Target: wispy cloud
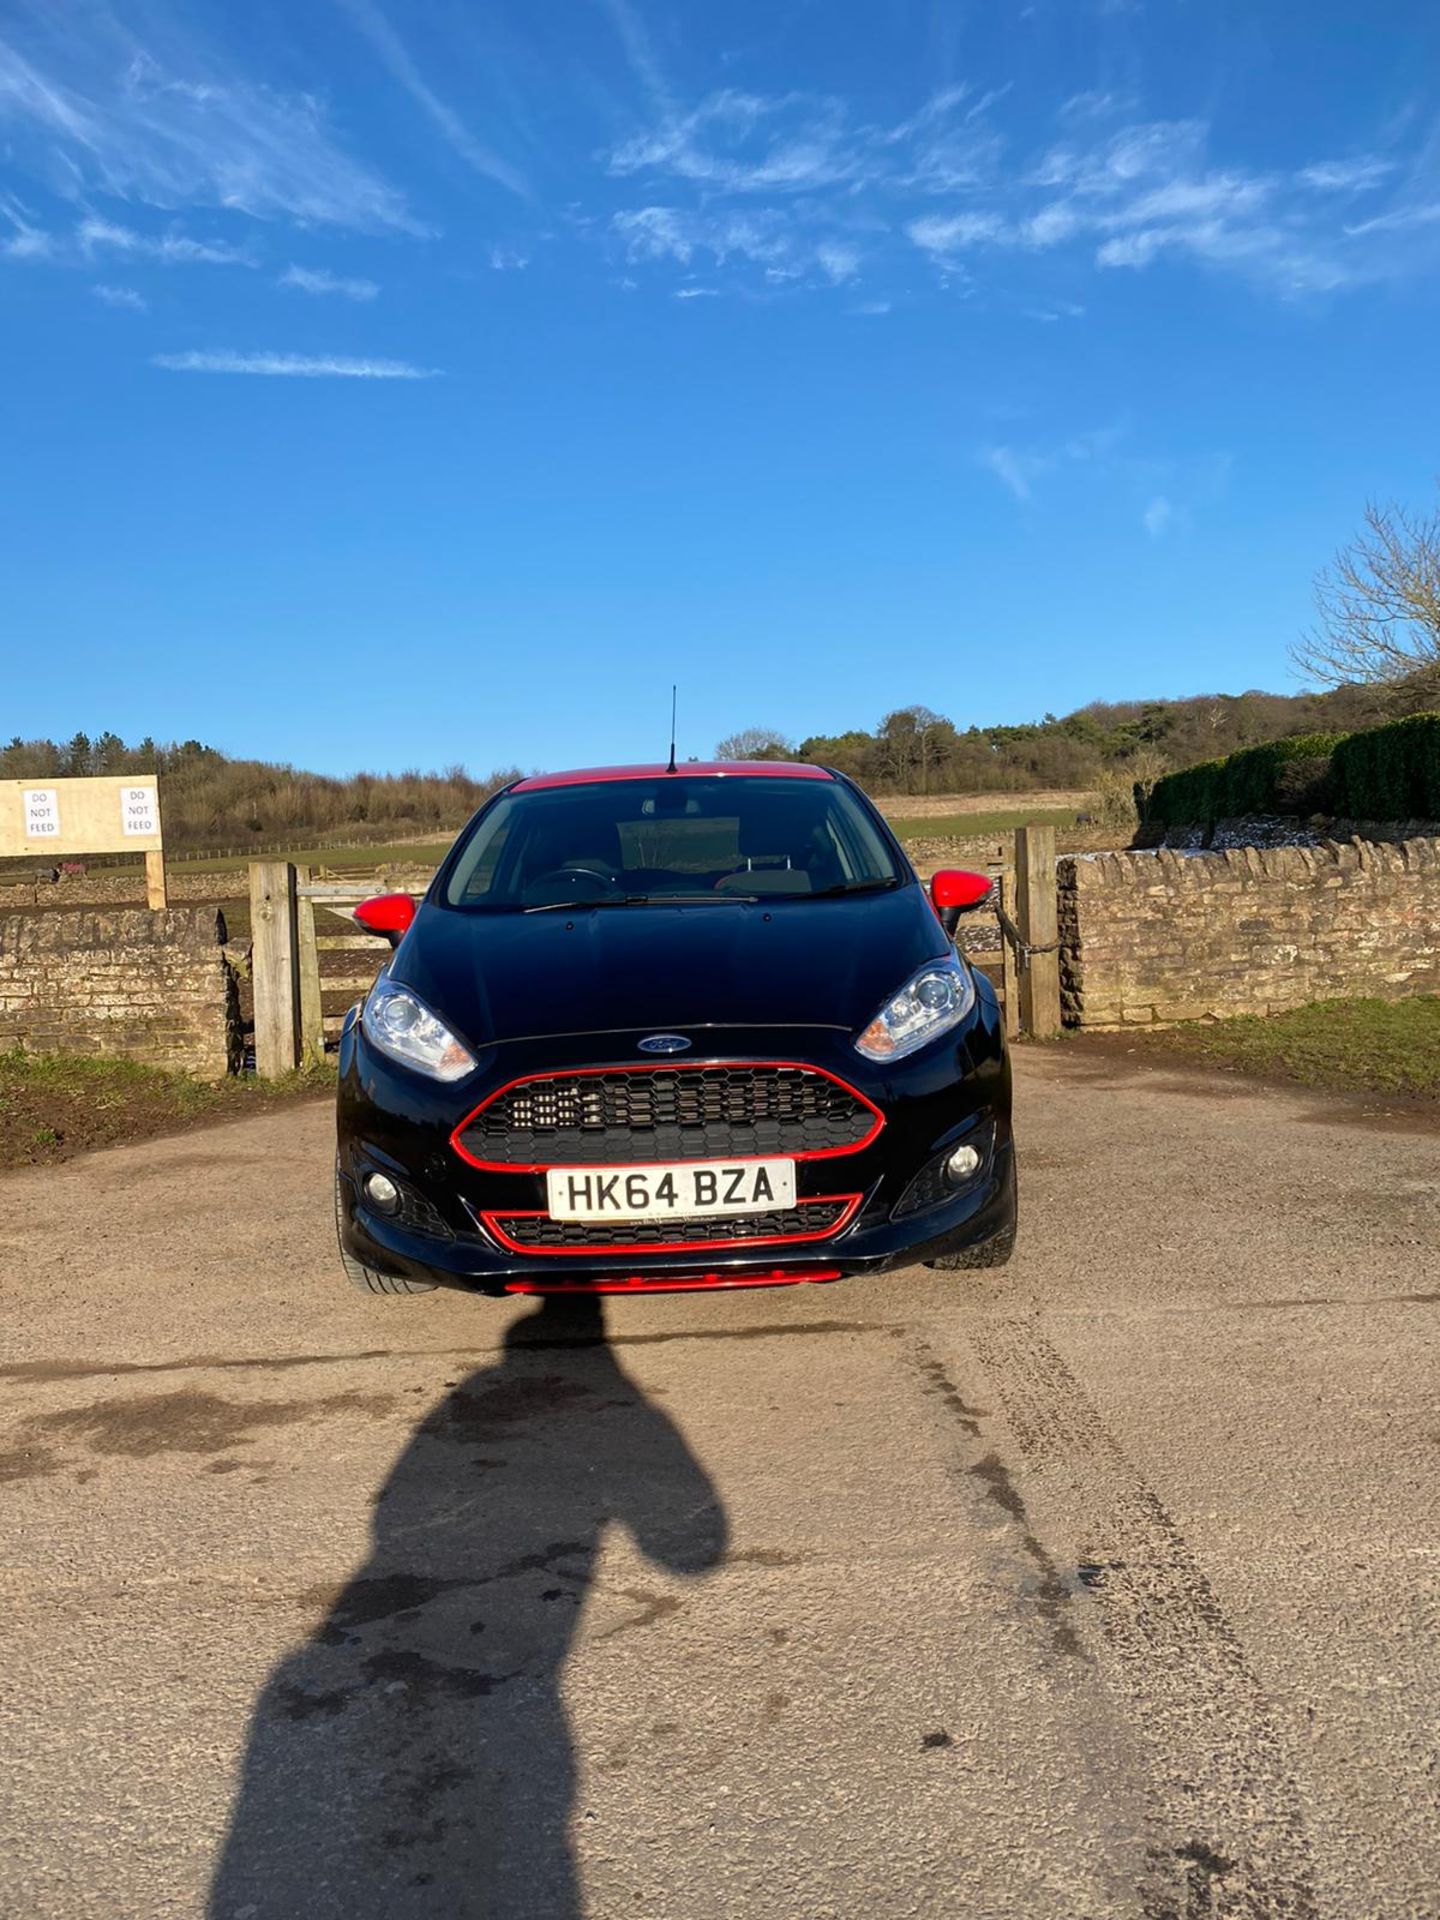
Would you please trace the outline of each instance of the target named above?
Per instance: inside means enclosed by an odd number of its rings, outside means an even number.
[[[148,303],[138,291],[126,286],[97,283],[90,288],[93,296],[110,307],[141,313],[148,312]]]
[[[83,32],[66,7],[26,9],[0,40],[0,124],[9,130],[10,161],[69,198],[105,194],[169,211],[187,207],[223,208],[261,219],[288,218],[358,229],[423,231],[400,193],[342,147],[315,96],[284,92],[243,79],[182,38],[174,21],[166,25],[170,40],[160,54],[140,42],[102,0],[84,10]]]
[[[986,467],[1019,501],[1027,502],[1032,498],[1034,482],[1052,463],[1039,456],[1023,453],[1004,445],[984,447],[978,456],[982,466]]]
[[[1302,168],[1295,177],[1301,184],[1321,191],[1352,192],[1368,191],[1379,186],[1395,169],[1395,162],[1373,155],[1367,155],[1345,160],[1321,162]]]
[[[201,264],[251,267],[256,263],[244,251],[228,243],[201,241],[174,231],[159,235],[147,235],[93,215],[82,220],[75,229],[76,244],[86,257],[106,251],[124,256],[154,260],[162,264]]]
[[[1125,436],[1121,424],[1110,424],[1079,432],[1048,446],[1023,448],[1004,444],[992,444],[980,448],[976,456],[980,465],[987,470],[1019,501],[1028,502],[1033,498],[1036,485],[1041,479],[1065,467],[1090,463],[1111,464],[1116,449]]]
[[[1148,502],[1142,514],[1142,524],[1147,535],[1154,540],[1160,538],[1170,526],[1174,517],[1174,509],[1170,500],[1165,495],[1157,495]]]
[[[488,257],[490,267],[496,271],[522,271],[530,265],[531,255],[522,249],[494,244],[489,250]]]
[[[1006,227],[999,213],[966,212],[948,215],[928,215],[909,223],[906,232],[915,245],[941,262],[950,262],[969,249],[1003,239]]]
[[[619,142],[607,156],[612,177],[665,186],[646,204],[618,213],[612,226],[634,259],[687,261],[718,237],[720,255],[773,272],[790,255],[818,286],[880,265],[898,276],[893,236],[901,235],[953,283],[973,287],[985,275],[1023,277],[1033,301],[1036,267],[1049,256],[1075,257],[1088,269],[1144,271],[1165,257],[1231,275],[1286,297],[1332,291],[1418,270],[1423,263],[1384,237],[1431,225],[1436,192],[1388,151],[1319,159],[1289,171],[1211,159],[1211,128],[1204,120],[1136,120],[1134,101],[1118,94],[1074,94],[1056,110],[1051,139],[1026,152],[999,124],[1010,108],[1003,89],[981,96],[962,85],[943,89],[902,120],[887,126],[860,120],[841,99],[799,92],[763,95],[727,87],[683,109],[662,110],[650,127]],[[1357,196],[1392,192],[1367,222],[1345,224],[1345,212]],[[851,273],[826,275],[820,249],[843,247]],[[759,251],[724,240],[731,229],[763,237]],[[677,244],[666,246],[654,222],[662,213]],[[1064,311],[1057,302],[1041,300],[1043,312]]]
[[[55,237],[40,227],[28,209],[12,195],[0,193],[0,218],[10,229],[10,233],[0,240],[0,257],[23,261],[37,261],[49,258],[58,250]]]
[[[671,117],[675,110],[670,86],[656,56],[642,17],[629,0],[601,0],[612,22],[629,65],[645,92],[652,111]]]
[[[411,54],[375,0],[340,0],[341,5],[390,73],[441,134],[453,151],[476,172],[521,197],[530,197],[530,187],[523,174],[486,143],[475,136],[460,117],[425,80]]]
[[[318,356],[275,353],[243,353],[226,350],[205,350],[153,356],[152,364],[167,371],[284,377],[401,380],[422,380],[439,377],[441,369],[423,368],[398,360],[324,355]]]
[[[1346,233],[1353,238],[1370,234],[1402,232],[1440,223],[1440,202],[1429,202],[1400,207],[1388,213],[1346,228]]]
[[[610,172],[622,177],[658,171],[712,189],[745,194],[810,192],[857,179],[864,167],[864,156],[849,137],[840,103],[789,95],[773,98],[727,89],[710,95],[693,109],[619,145],[610,155]]]
[[[814,231],[774,209],[744,207],[715,210],[652,206],[614,215],[611,228],[630,262],[672,261],[686,267],[703,260],[713,267],[741,264],[758,269],[765,284],[776,287],[807,281],[836,287],[853,281],[860,270],[861,256],[857,246],[832,235]]]
[[[318,296],[338,296],[358,302],[368,302],[376,297],[380,289],[375,281],[364,278],[339,276],[325,269],[309,269],[292,264],[279,276],[277,284]]]

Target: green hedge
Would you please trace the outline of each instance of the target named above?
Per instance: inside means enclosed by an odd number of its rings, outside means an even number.
[[[1345,735],[1317,734],[1286,738],[1166,775],[1154,785],[1146,812],[1147,819],[1168,826],[1209,824],[1217,819],[1256,814],[1315,812],[1325,803],[1332,755]]]
[[[1157,781],[1144,811],[1147,821],[1166,827],[1208,825],[1217,820],[1256,814],[1288,815],[1324,812],[1356,820],[1440,819],[1440,714],[1425,714],[1352,735],[1324,734],[1294,736],[1181,770]]]
[[[1423,714],[1349,736],[1336,749],[1333,762],[1335,811],[1352,819],[1440,819],[1440,714]]]

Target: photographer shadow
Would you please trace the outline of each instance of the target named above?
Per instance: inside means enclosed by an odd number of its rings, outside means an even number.
[[[406,1447],[376,1500],[372,1554],[329,1604],[324,1623],[273,1672],[255,1706],[236,1805],[210,1893],[210,1920],[391,1920],[444,1914],[447,1920],[579,1920],[583,1912],[569,1837],[577,1765],[559,1687],[607,1529],[619,1525],[658,1568],[695,1577],[720,1564],[728,1529],[715,1489],[671,1422],[623,1371],[605,1338],[600,1299],[558,1295],[508,1328],[502,1361],[470,1376],[431,1411]]]

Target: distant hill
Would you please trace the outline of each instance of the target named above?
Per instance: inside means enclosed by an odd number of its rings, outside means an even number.
[[[1155,775],[1295,733],[1354,730],[1386,716],[1368,688],[1348,688],[1326,693],[1289,696],[1258,692],[1091,705],[1022,725],[964,727],[919,705],[894,709],[873,729],[792,741],[764,727],[720,744],[743,755],[812,761],[839,767],[878,795],[1032,793],[1038,789],[1092,790],[1105,776]],[[67,742],[13,739],[0,750],[0,778],[35,779],[147,771],[160,772],[167,844],[176,851],[270,845],[283,837],[313,845],[332,840],[388,840],[454,831],[486,797],[520,771],[511,767],[476,777],[457,765],[441,772],[358,773],[341,779],[256,760],[231,758],[199,742],[129,744],[108,731],[93,739],[81,732]],[[603,741],[597,738],[595,759],[606,759]]]
[[[1329,692],[1288,696],[1255,691],[1164,700],[1090,704],[1062,717],[1048,714],[1036,722],[1018,725],[964,727],[923,707],[899,708],[886,715],[873,731],[855,729],[836,736],[811,735],[797,744],[759,727],[722,743],[769,757],[811,761],[838,767],[876,794],[1001,793],[1040,789],[1091,789],[1107,774],[1130,771],[1148,777],[1293,734],[1353,730],[1388,716],[1371,688],[1350,687]]]

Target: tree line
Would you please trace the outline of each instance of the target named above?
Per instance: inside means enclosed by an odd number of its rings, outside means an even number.
[[[159,773],[166,845],[176,851],[264,843],[272,836],[293,835],[298,843],[342,837],[380,841],[412,834],[453,832],[496,789],[518,775],[519,769],[505,769],[477,778],[458,765],[440,772],[358,773],[342,779],[257,760],[232,758],[196,740],[162,744],[148,737],[132,745],[111,731],[92,738],[81,731],[67,742],[13,737],[0,751],[0,778],[40,781],[57,777]]]
[[[1373,689],[1352,686],[1291,696],[1255,691],[1136,702],[1092,702],[1062,717],[1047,713],[1038,721],[1014,725],[961,725],[923,705],[893,709],[874,727],[794,740],[771,728],[749,728],[719,741],[716,751],[720,758],[783,759],[826,764],[847,773],[873,793],[906,795],[1097,788],[1116,775],[1147,782],[1170,770],[1298,733],[1347,732],[1374,722],[1380,712]]]

